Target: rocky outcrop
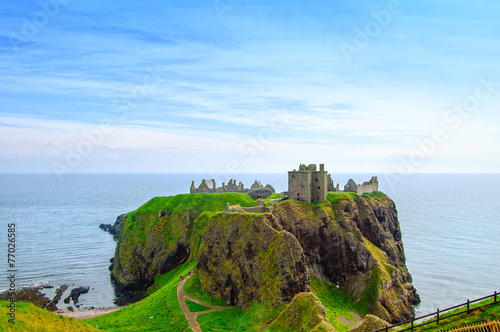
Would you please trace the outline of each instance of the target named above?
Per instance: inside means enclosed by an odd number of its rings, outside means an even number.
[[[77,304],[79,300],[80,295],[88,293],[90,289],[90,287],[86,287],[82,286],[81,287],[73,288],[70,293],[70,295],[66,298],[64,299],[64,303],[69,304],[71,300],[72,300],[74,304]]]
[[[296,294],[309,290],[309,275],[302,247],[294,236],[280,227],[272,215],[260,215],[231,213],[215,215],[211,218],[206,231],[202,238],[197,266],[200,280],[205,290],[216,297],[224,299],[227,303],[244,308],[253,300],[268,301],[276,305],[285,302],[289,302]]]
[[[326,202],[320,205],[314,205],[292,201],[287,201],[277,206],[273,213],[282,227],[289,232],[294,234],[303,247],[311,273],[342,287],[352,295],[356,301],[367,301],[371,312],[386,320],[394,322],[414,318],[413,306],[421,301],[411,283],[411,277],[406,267],[400,227],[394,202],[380,192],[372,195],[356,196],[351,197],[347,195],[336,201]]]
[[[245,194],[228,193],[222,194],[194,194],[154,199],[122,219],[120,234],[113,263],[112,278],[118,292],[145,292],[159,274],[165,273],[187,260],[198,260],[197,268],[202,289],[230,304],[245,308],[252,300],[269,301],[275,305],[290,302],[297,294],[309,291],[310,274],[343,288],[357,302],[371,313],[391,322],[397,322],[414,317],[413,306],[420,301],[406,267],[401,232],[394,202],[379,191],[361,196],[351,193],[330,195],[327,201],[313,204],[289,200],[276,205],[272,213],[234,213],[222,212],[227,202],[249,206],[253,201]]]
[[[363,322],[358,326],[352,329],[348,330],[348,332],[371,332],[391,326],[390,325],[390,324],[376,316],[368,314],[363,320]]]
[[[116,241],[118,240],[120,231],[123,226],[124,221],[127,215],[125,214],[121,214],[123,215],[118,216],[114,224],[113,225],[109,224],[100,224],[99,228],[100,228],[106,232],[111,233],[109,234],[113,235],[113,239]]]
[[[283,331],[316,332],[325,331],[334,332],[336,331],[325,316],[325,310],[322,304],[313,293],[305,292],[296,295],[288,306],[278,316],[269,326],[270,330]]]

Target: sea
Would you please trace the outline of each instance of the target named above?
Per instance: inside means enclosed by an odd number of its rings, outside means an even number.
[[[188,193],[192,180],[197,185],[205,178],[214,178],[219,185],[230,180],[208,174],[67,174],[62,179],[53,174],[0,174],[0,253],[0,290],[9,289],[8,270],[15,270],[15,283],[17,287],[39,285],[44,283],[56,286],[67,284],[71,287],[90,286],[90,291],[80,297],[80,309],[112,307],[115,296],[108,268],[116,247],[113,237],[98,227],[101,223],[113,224],[118,215],[134,210],[153,197]],[[395,201],[401,227],[408,268],[413,278],[413,282],[422,301],[416,310],[419,316],[500,291],[500,174],[408,174],[404,176],[391,174],[333,174],[332,179],[342,187],[350,177],[358,183],[369,180],[372,175],[378,175],[379,188]],[[259,174],[239,174],[233,177],[248,187],[257,179],[263,184],[272,184],[278,193],[287,189],[287,173]],[[15,224],[15,267],[8,266],[8,224]],[[55,289],[46,289],[47,295],[53,297]],[[65,304],[61,301],[58,306],[64,308]]]

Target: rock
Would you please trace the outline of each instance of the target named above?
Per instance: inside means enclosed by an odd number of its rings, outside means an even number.
[[[391,322],[398,322],[410,319],[415,317],[413,306],[419,303],[419,298],[411,282],[412,279],[405,264],[405,258],[399,223],[394,202],[382,193],[378,197],[364,196],[356,196],[355,200],[347,197],[333,203],[327,202],[321,207],[289,200],[276,206],[273,213],[284,229],[295,235],[304,250],[310,272],[340,286],[358,301],[367,300],[368,293],[373,295],[369,299],[371,312]],[[384,262],[374,256],[386,257]]]
[[[46,295],[41,292],[42,288],[40,287],[22,287],[21,289],[17,289],[12,292],[9,290],[0,293],[0,300],[5,300],[9,301],[13,295],[17,303],[18,302],[28,302],[33,304],[38,307],[43,309],[47,308],[51,301]]]
[[[54,288],[54,286],[44,282],[43,282],[41,283],[40,283],[39,287],[40,287],[44,289],[50,289]]]
[[[229,304],[245,309],[253,300],[264,301],[269,301],[275,305],[291,301],[294,296],[300,292],[309,291],[309,275],[304,254],[300,244],[294,236],[280,227],[273,216],[268,214],[260,217],[250,214],[232,214],[224,215],[220,214],[210,218],[206,233],[202,237],[197,267],[201,284],[204,290],[216,297],[224,299]]]
[[[251,197],[256,200],[258,199],[262,199],[266,198],[272,194],[272,192],[271,190],[267,188],[262,188],[264,189],[256,189],[248,192],[247,194]]]
[[[333,332],[336,331],[325,316],[325,310],[322,304],[313,293],[308,292],[304,292],[296,295],[284,311],[282,311],[274,321],[270,324],[269,328],[273,330],[282,331],[295,331],[310,332],[329,331]]]
[[[76,304],[78,303],[79,297],[82,294],[88,293],[90,287],[78,287],[72,289],[70,294],[68,297],[64,299],[64,303],[69,304],[70,300],[73,300],[73,303]]]
[[[64,292],[68,289],[69,285],[67,284],[63,284],[56,289],[56,294],[52,301],[51,301],[47,307],[47,310],[54,311],[58,310],[57,305],[58,303],[61,299]]]
[[[74,308],[72,306],[68,306],[67,309],[68,311],[73,312],[74,312]]]
[[[99,228],[100,228],[114,236],[112,238],[116,241],[118,240],[120,231],[123,226],[124,221],[126,218],[126,214],[123,214],[119,216],[118,215],[117,219],[113,225],[107,224],[100,224]]]
[[[361,325],[358,326],[352,329],[348,330],[348,332],[371,332],[388,327],[390,325],[387,321],[383,320],[376,316],[368,314],[364,319]]]

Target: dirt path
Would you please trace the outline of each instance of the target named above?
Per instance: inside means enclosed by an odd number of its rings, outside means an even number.
[[[363,320],[364,319],[352,311],[350,310],[349,309],[350,314],[354,317],[355,320],[354,321],[350,321],[344,317],[340,317],[336,319],[343,324],[353,327],[356,327],[362,323]]]
[[[187,319],[191,328],[195,332],[202,332],[202,331],[196,319],[198,315],[213,312],[219,311],[231,308],[233,307],[223,307],[213,306],[193,298],[185,293],[183,289],[185,282],[191,277],[191,273],[186,277],[180,281],[177,289],[177,293],[179,304]],[[188,310],[187,306],[185,303],[185,299],[189,300],[212,309],[200,312],[192,313]]]

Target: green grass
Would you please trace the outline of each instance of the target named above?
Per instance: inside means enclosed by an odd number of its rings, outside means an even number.
[[[35,332],[56,332],[77,331],[86,332],[97,331],[94,327],[84,322],[78,320],[74,318],[70,318],[54,314],[53,313],[37,307],[30,303],[22,302],[16,302],[16,311],[15,324],[9,323],[8,320],[11,317],[7,316],[8,310],[7,306],[11,303],[8,301],[0,301],[0,331],[12,331]]]
[[[186,294],[207,304],[214,306],[228,306],[224,300],[219,299],[215,298],[211,295],[203,290],[197,273],[193,274],[186,282],[184,286],[184,290]]]
[[[165,274],[158,277],[155,283],[152,287],[155,289],[150,296],[138,302],[118,311],[87,320],[84,320],[93,326],[98,325],[100,329],[103,329],[109,332],[134,331],[177,331],[182,332],[187,330],[189,325],[179,305],[177,295],[177,287],[180,280],[180,276],[186,275],[196,265],[196,261],[192,264],[184,263],[173,270]]]
[[[379,201],[383,201],[387,200],[388,197],[382,192],[380,191],[376,191],[369,193],[365,193],[361,195],[361,197],[368,198],[374,198],[378,200]]]
[[[439,326],[435,323],[418,328],[415,329],[416,332],[433,331],[447,330],[449,329],[463,327],[472,324],[480,324],[497,320],[500,320],[500,303],[498,303],[474,310],[471,310],[469,314],[465,313],[444,320],[440,320]],[[452,311],[446,312],[439,315],[443,317],[466,310],[466,306],[464,306]],[[470,306],[472,308],[492,303],[493,298],[480,302]],[[433,318],[427,321],[435,320],[435,316]],[[409,325],[401,328],[409,327]]]
[[[192,301],[187,299],[185,299],[185,302],[187,307],[189,311],[193,313],[206,311],[212,309],[210,308]]]
[[[267,303],[262,303],[255,301],[244,311],[236,307],[216,312],[204,314],[198,316],[198,321],[202,330],[205,332],[226,331],[257,331],[265,326],[278,316],[279,313],[286,308],[286,304],[275,307]]]
[[[350,329],[351,327],[343,324],[336,319],[340,317],[343,317],[353,322],[354,318],[349,311],[350,310],[356,312],[356,304],[352,301],[351,297],[342,290],[338,288],[334,285],[330,285],[314,276],[311,276],[311,290],[318,298],[322,303],[325,309],[326,316],[329,320],[332,326],[339,332],[344,332]]]

